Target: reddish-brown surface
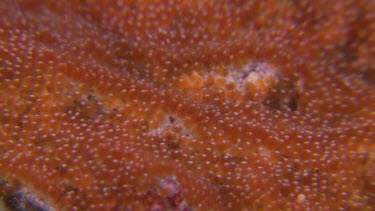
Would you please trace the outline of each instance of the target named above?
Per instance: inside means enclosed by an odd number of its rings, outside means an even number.
[[[291,1],[276,0],[262,1],[204,1],[131,1],[85,0],[57,1],[1,0],[0,5],[0,162],[1,192],[5,201],[13,207],[32,206],[42,208],[93,210],[190,210],[375,210],[375,1],[358,0],[332,1],[321,0]]]

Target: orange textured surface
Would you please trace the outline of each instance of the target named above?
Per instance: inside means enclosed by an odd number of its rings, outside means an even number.
[[[317,1],[251,0],[143,1],[76,0],[62,1],[1,0],[0,5],[0,176],[2,180],[1,191],[4,196],[16,190],[23,193],[29,202],[56,209],[78,210],[289,210],[375,210],[375,1]]]

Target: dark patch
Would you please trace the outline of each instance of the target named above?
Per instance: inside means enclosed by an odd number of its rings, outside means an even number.
[[[92,103],[90,102],[95,102],[96,100],[95,96],[94,96],[90,94],[90,95],[87,96],[87,97],[88,102]]]
[[[130,5],[129,8],[133,11],[138,11],[138,7],[134,5]]]
[[[176,195],[166,197],[166,201],[169,206],[169,207],[173,208],[177,208],[181,202],[182,201],[183,201],[182,195],[179,192],[178,194],[174,194]]]
[[[80,190],[72,185],[68,185],[67,188],[68,192],[73,192],[76,196],[78,193],[79,191]]]
[[[14,211],[23,210],[21,209],[20,208],[20,204],[19,204],[20,202],[16,195],[15,194],[11,194],[9,195],[5,195],[2,197],[4,202],[8,209],[9,208],[11,210],[16,210]]]
[[[375,86],[375,71],[374,69],[370,69],[364,72],[366,73],[363,74],[363,78],[365,82],[366,81],[369,84],[373,86]]]
[[[297,87],[296,82],[286,81],[279,83],[267,96],[263,103],[265,105],[272,110],[283,110],[296,111],[298,110],[300,93]]]
[[[220,156],[222,157],[220,157],[222,162],[231,162],[233,161],[237,163],[238,162],[240,162],[244,160],[243,158],[239,156],[235,156],[230,154],[225,154],[225,153]]]
[[[116,205],[110,210],[113,210],[118,211],[116,210],[125,211],[132,211],[134,210],[129,207],[125,205]]]
[[[93,95],[89,94],[86,98],[82,99],[77,99],[73,100],[71,104],[65,107],[65,113],[66,113],[71,116],[76,116],[81,120],[87,120],[94,119],[98,116],[106,114],[104,110],[103,106],[99,100]]]
[[[55,169],[61,177],[67,172],[67,168],[66,167],[58,166],[56,167],[55,168]]]
[[[65,112],[69,115],[73,116],[76,115],[76,114],[81,112],[82,105],[81,104],[78,100],[73,100],[72,104],[66,107]]]
[[[169,122],[173,124],[174,122],[175,124],[175,118],[173,116],[169,116],[169,119],[168,117]]]
[[[4,203],[7,208],[14,211],[43,211],[52,210],[48,207],[38,199],[36,194],[31,192],[25,192],[21,185],[19,184],[11,184],[4,179],[1,179],[0,184],[0,198]]]
[[[33,141],[36,146],[41,146],[45,144],[47,142],[43,139],[36,139]]]
[[[352,43],[348,42],[343,45],[340,45],[336,48],[339,53],[344,57],[346,62],[352,63],[356,61],[358,58],[358,56],[355,50],[356,49],[352,49],[351,44]]]
[[[288,100],[286,106],[290,109],[288,110],[295,111],[298,109],[298,100],[299,96],[294,96],[296,97],[292,97]]]
[[[296,111],[298,108],[298,96],[289,98],[285,98],[279,97],[276,95],[272,95],[267,99],[266,99],[264,103],[270,108],[276,110],[285,110]]]
[[[284,155],[286,154],[281,154],[283,158],[288,159],[290,157],[286,155]]]
[[[167,208],[167,205],[160,195],[158,195],[155,189],[149,189],[146,193],[141,196],[143,204],[149,206],[147,207],[151,207],[158,208],[154,210],[162,210]]]
[[[22,120],[18,122],[20,123],[16,124],[22,129],[24,124]]]
[[[166,142],[168,150],[179,150],[180,148],[180,143],[177,141],[167,140]]]
[[[319,189],[320,187],[320,170],[317,168],[314,169],[316,175],[315,179]]]
[[[61,43],[59,39],[58,39],[54,33],[36,33],[35,37],[35,41],[36,40],[42,43],[47,43],[55,47],[59,46]],[[50,59],[52,60],[52,55],[49,55]]]
[[[54,143],[54,138],[53,138],[49,136],[48,136],[44,138],[38,138],[33,141],[33,142],[35,145],[36,146],[46,146],[50,145]]]

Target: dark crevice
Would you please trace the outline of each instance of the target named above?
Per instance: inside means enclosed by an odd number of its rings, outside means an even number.
[[[297,111],[299,108],[299,99],[300,95],[299,90],[296,84],[296,82],[287,81],[285,82],[281,82],[276,86],[274,90],[269,93],[263,103],[264,105],[272,110],[282,110]]]

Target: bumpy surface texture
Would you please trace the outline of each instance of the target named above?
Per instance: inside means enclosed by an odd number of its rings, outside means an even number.
[[[0,0],[0,188],[3,201],[13,209],[31,207],[35,209],[80,210],[375,210],[375,0],[347,0],[337,1],[315,0],[261,0],[132,1],[86,0],[46,1],[36,0]]]

